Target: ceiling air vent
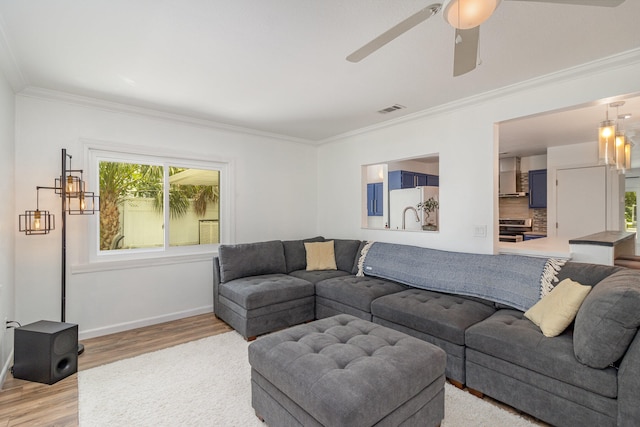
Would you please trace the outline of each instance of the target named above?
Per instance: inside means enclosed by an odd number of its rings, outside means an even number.
[[[388,107],[378,111],[378,113],[383,114],[394,112],[394,111],[406,108],[405,106],[399,104],[395,104],[395,105]]]

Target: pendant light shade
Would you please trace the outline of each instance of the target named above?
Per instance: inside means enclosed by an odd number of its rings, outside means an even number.
[[[615,164],[615,134],[616,134],[614,121],[608,120],[608,119],[600,123],[598,134],[598,150],[599,162],[602,164]]]
[[[627,140],[626,139],[625,146],[625,169],[627,170],[631,169],[631,143]]]
[[[493,13],[502,0],[452,0],[445,4],[443,11],[443,15],[445,19],[449,24],[458,29],[468,29],[477,27],[489,18]]]
[[[616,133],[615,143],[616,151],[616,169],[624,171],[626,167],[625,154],[626,138],[624,133],[620,131]]]

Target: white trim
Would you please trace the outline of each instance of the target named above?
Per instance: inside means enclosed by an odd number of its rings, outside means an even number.
[[[223,123],[208,119],[190,116],[184,113],[176,113],[115,102],[48,89],[32,86],[25,87],[17,94],[26,97],[55,101],[112,112],[132,114],[161,120],[214,129],[235,132],[244,134],[293,142],[311,145],[315,145],[317,143],[311,140],[228,124]]]
[[[85,139],[80,139],[84,146],[84,168],[89,179],[90,190],[99,195],[99,179],[95,164],[98,159],[111,158],[118,160],[153,162],[156,158],[159,163],[174,162],[182,166],[196,168],[214,168],[220,172],[219,194],[220,198],[219,213],[220,225],[220,243],[231,243],[235,241],[234,206],[233,160],[193,153],[143,147]],[[156,259],[159,264],[190,262],[194,259],[200,260],[203,254],[211,257],[217,250],[218,245],[203,245],[184,247],[161,248],[154,250],[103,252],[98,251],[99,231],[97,216],[88,223],[88,241],[89,265],[98,264],[107,264],[124,268],[135,268],[152,265]],[[112,270],[116,267],[104,266],[89,267],[85,265],[74,267],[75,273],[84,272]]]
[[[9,354],[0,372],[0,385],[4,384],[6,378],[8,373],[14,357],[14,349],[12,349]]]
[[[218,253],[216,250],[211,252],[205,252],[198,254],[184,255],[174,256],[176,255],[162,256],[151,255],[148,257],[137,257],[134,259],[120,260],[110,260],[85,264],[80,264],[72,265],[70,271],[72,275],[84,274],[108,271],[131,269],[146,268],[178,264],[205,262],[211,262]]]
[[[331,137],[323,140],[317,141],[317,145],[327,144],[358,135],[367,133],[430,116],[434,116],[451,112],[464,108],[484,103],[525,90],[530,90],[554,83],[590,76],[601,72],[634,64],[640,62],[640,47],[618,54],[596,60],[591,62],[520,82],[493,90],[474,95],[393,119]]]
[[[130,330],[180,319],[213,312],[213,306],[211,305],[201,307],[147,318],[101,327],[79,332],[79,340],[83,340],[106,335]]]

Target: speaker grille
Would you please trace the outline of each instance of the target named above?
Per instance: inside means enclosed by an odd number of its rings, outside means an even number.
[[[77,347],[77,342],[73,331],[65,331],[67,332],[62,332],[55,336],[54,340],[53,347],[54,354],[58,355],[62,355],[74,350],[75,347]]]

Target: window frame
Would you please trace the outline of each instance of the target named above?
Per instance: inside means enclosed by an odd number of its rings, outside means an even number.
[[[164,227],[164,247],[115,250],[100,250],[99,212],[88,226],[89,264],[96,264],[108,262],[176,258],[187,260],[192,257],[200,258],[204,255],[209,256],[217,253],[220,244],[234,242],[232,208],[233,204],[231,176],[232,164],[231,160],[199,154],[159,149],[153,149],[115,144],[85,143],[85,161],[90,191],[100,194],[99,161],[126,162],[164,166],[164,183],[168,182],[168,166],[219,171],[219,243],[182,246],[170,246],[169,227]],[[169,187],[164,185],[164,205],[168,207]],[[164,223],[169,224],[169,209],[164,209]]]

